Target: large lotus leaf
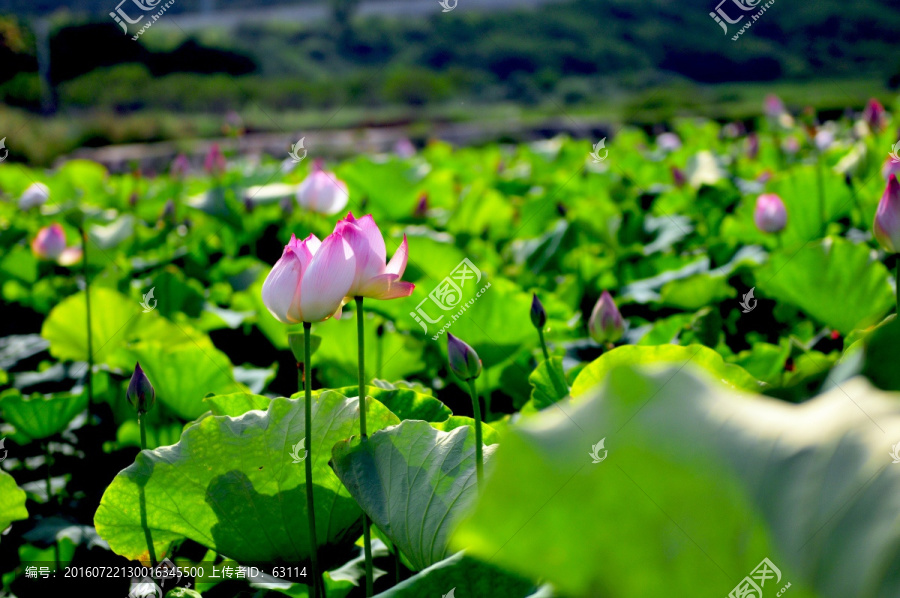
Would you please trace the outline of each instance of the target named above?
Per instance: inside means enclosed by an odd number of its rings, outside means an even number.
[[[279,398],[272,401],[267,411],[250,411],[239,417],[209,416],[186,429],[177,445],[140,452],[134,464],[119,473],[105,492],[95,516],[95,527],[113,551],[130,559],[148,559],[139,506],[140,488],[146,492],[147,520],[158,555],[165,554],[171,543],[187,537],[237,561],[284,561],[295,563],[309,559],[305,492],[304,463],[295,463],[291,452],[304,438],[304,401]],[[329,392],[313,403],[313,438],[295,453],[300,456],[306,448],[312,452],[318,543],[322,547],[354,539],[361,511],[328,465],[333,444],[358,433],[358,401]],[[372,400],[368,406],[368,425],[373,432],[400,421],[385,407]]]
[[[642,374],[630,368],[617,368],[594,394],[571,403],[569,417],[550,410],[510,428],[494,461],[490,478],[471,516],[460,524],[451,544],[512,571],[543,578],[571,596],[685,596],[724,597],[766,557],[782,572],[779,582],[763,589],[767,597],[790,581],[792,596],[883,598],[900,595],[900,530],[895,523],[900,515],[900,469],[891,463],[891,443],[900,437],[900,396],[879,391],[860,377],[798,406],[728,388],[696,368],[656,367]]]
[[[4,471],[0,470],[0,495],[3,499],[0,503],[0,531],[4,530],[9,527],[12,522],[20,520],[24,520],[28,518],[28,513],[25,506],[26,500],[26,493],[18,487],[12,476]]]
[[[627,345],[618,347],[602,355],[582,369],[572,385],[572,396],[576,397],[586,393],[605,380],[613,368],[627,364],[631,366],[662,362],[672,362],[683,366],[690,363],[702,368],[731,386],[746,390],[759,390],[759,382],[745,370],[739,366],[726,363],[716,351],[702,345],[693,345],[683,346],[667,344],[650,346],[644,345]]]
[[[410,389],[398,388],[384,388],[373,386],[366,386],[366,395],[375,399],[387,407],[402,420],[421,420],[431,422],[444,421],[452,415],[451,410],[439,400],[431,396],[422,394]],[[357,386],[349,386],[332,390],[348,397],[355,397],[359,395]],[[319,393],[324,391],[315,391]]]
[[[214,348],[202,348],[192,343],[173,347],[157,342],[143,342],[136,345],[131,349],[154,388],[157,400],[171,409],[182,419],[193,420],[208,409],[203,402],[204,396],[210,392],[219,393],[239,391],[242,387],[233,379],[231,363],[226,355]]]
[[[87,395],[83,393],[78,395],[60,394],[46,396],[36,393],[27,398],[17,389],[10,389],[0,394],[0,408],[4,420],[15,426],[16,430],[34,439],[46,438],[64,430],[72,419],[87,408]]]
[[[534,592],[534,584],[499,568],[475,559],[469,558],[461,551],[424,569],[410,578],[377,595],[376,598],[419,598],[423,596],[451,596],[455,598],[472,597],[511,598],[525,598]]]
[[[426,422],[408,420],[399,425],[373,434],[364,443],[355,438],[343,441],[333,447],[333,467],[339,478],[371,519],[406,556],[416,569],[422,569],[445,558],[450,554],[447,542],[451,527],[474,499],[476,490],[474,430],[465,425],[448,433],[436,430]],[[496,444],[484,448],[485,462],[493,454]]]
[[[569,389],[563,368],[562,358],[555,356],[539,363],[537,368],[527,377],[532,388],[530,403],[533,409],[540,410],[549,406],[569,395]]]
[[[91,292],[92,334],[94,361],[130,371],[134,367],[133,358],[125,349],[130,342],[142,340],[157,340],[172,348],[179,345],[192,344],[200,345],[204,349],[214,348],[208,336],[200,334],[183,325],[177,325],[165,319],[156,310],[145,313],[138,299],[130,299],[114,290],[101,287],[92,287]],[[61,360],[88,361],[85,294],[81,292],[65,299],[55,306],[44,321],[41,335],[49,341],[51,355]]]
[[[841,238],[831,237],[806,245],[799,250],[784,250],[773,253],[768,263],[757,271],[756,276],[758,290],[757,297],[764,297],[794,305],[819,322],[846,334],[857,328],[863,328],[879,321],[894,305],[894,296],[889,282],[890,274],[868,245],[854,243]]]
[[[252,410],[267,410],[273,399],[259,395],[240,392],[227,394],[210,396],[203,399],[206,404],[207,404],[214,415],[227,415],[232,417],[236,417]]]

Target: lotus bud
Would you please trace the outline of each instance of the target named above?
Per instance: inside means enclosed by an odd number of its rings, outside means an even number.
[[[765,97],[763,106],[766,116],[772,119],[778,119],[786,110],[785,105],[779,97],[773,94],[769,94]]]
[[[183,179],[189,172],[191,167],[188,158],[183,154],[179,154],[173,161],[170,167],[170,173],[173,178],[178,179]]]
[[[775,233],[779,232],[785,228],[787,218],[786,209],[783,202],[779,196],[772,193],[760,195],[757,199],[754,215],[754,221],[758,229],[767,233]]]
[[[588,328],[591,338],[599,344],[613,343],[619,340],[624,333],[625,328],[623,319],[612,297],[607,291],[603,291],[600,298],[595,304],[588,322]]]
[[[668,152],[676,151],[682,147],[681,141],[677,134],[671,132],[667,132],[659,135],[656,139],[657,146],[663,151]]]
[[[427,217],[428,207],[428,194],[423,192],[419,197],[417,204],[414,210],[413,217],[421,219]]]
[[[671,173],[673,180],[674,184],[678,187],[682,187],[686,184],[687,180],[685,175],[682,170],[675,166],[671,166]]]
[[[448,332],[448,360],[451,371],[457,376],[463,380],[467,381],[480,376],[482,369],[482,362],[473,348]]]
[[[866,107],[863,112],[863,119],[871,131],[876,132],[880,132],[884,127],[886,123],[886,116],[884,106],[876,99],[872,98],[868,102]]]
[[[59,224],[55,223],[47,227],[41,228],[32,242],[31,246],[34,253],[38,258],[49,260],[56,260],[66,248],[66,241],[65,234],[62,228]]]
[[[226,166],[226,160],[217,143],[213,143],[210,148],[204,160],[204,168],[207,173],[214,176],[219,176],[224,173]]]
[[[874,236],[885,250],[891,253],[900,253],[900,185],[896,175],[891,174],[886,189],[879,203],[874,220],[873,226]]]
[[[546,312],[542,304],[535,293],[533,295],[533,299],[530,312],[530,317],[533,324],[538,330],[542,330],[546,323],[547,317]]]
[[[160,218],[163,223],[170,226],[174,226],[176,223],[176,211],[174,201],[170,199],[165,202]]]
[[[814,140],[817,149],[821,152],[825,152],[835,142],[835,136],[833,130],[821,128],[815,135]]]
[[[751,132],[747,138],[747,153],[748,157],[752,160],[756,159],[759,153],[760,145],[759,137],[756,132]]]
[[[900,161],[897,161],[890,157],[886,159],[886,160],[882,168],[882,174],[886,182],[890,180],[891,175],[896,175],[900,174]]]
[[[24,211],[36,207],[43,205],[49,198],[50,191],[48,187],[42,183],[34,183],[25,190],[19,200],[19,209]]]
[[[155,390],[139,364],[137,362],[127,390],[127,399],[139,414],[147,413],[155,402]]]

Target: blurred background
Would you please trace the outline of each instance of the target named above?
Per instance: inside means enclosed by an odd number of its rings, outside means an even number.
[[[274,0],[1,0],[0,5],[0,127],[12,159],[45,166],[72,156],[92,158],[117,171],[207,149],[201,141],[224,140],[246,151],[284,155],[299,137],[314,132],[319,156],[381,149],[407,137],[418,143],[433,137],[466,144],[540,138],[562,131],[578,136],[603,135],[613,123],[628,122],[647,127],[681,115],[699,114],[723,120],[746,119],[757,114],[765,93],[777,93],[792,107],[812,106],[825,118],[837,117],[848,107],[860,109],[869,97],[887,99],[900,83],[900,58],[895,42],[900,28],[899,6],[873,0],[775,3],[736,41],[737,24],[726,33],[709,15],[717,6],[713,0],[690,4],[668,0],[442,0],[361,0],[298,1]],[[141,29],[162,9],[164,13],[141,34]]]

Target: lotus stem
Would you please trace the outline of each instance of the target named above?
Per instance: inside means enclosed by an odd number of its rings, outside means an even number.
[[[470,393],[472,399],[475,424],[475,443],[477,486],[482,489],[483,481],[483,457],[482,424],[480,405],[476,389],[475,377],[468,380]]]
[[[542,328],[538,328],[539,337],[544,358],[545,361],[549,362],[550,359],[545,340],[543,330]]]
[[[363,296],[356,296],[355,300],[357,317],[358,351],[358,389],[361,441],[367,443],[366,404],[365,379],[365,356],[364,323]],[[363,511],[363,529],[366,587],[366,596],[370,597],[374,595],[373,563],[372,554],[370,521],[368,515]]]
[[[900,254],[895,254],[895,291],[896,299],[897,313],[900,314]]]
[[[51,472],[52,455],[50,449],[49,442],[45,442],[44,444],[46,467],[46,482],[47,504],[51,502],[53,495],[52,491]],[[61,568],[60,551],[58,541],[54,538],[53,543],[55,562],[55,570],[60,572]]]
[[[817,166],[816,170],[817,176],[817,184],[819,204],[819,212],[822,223],[822,234],[825,235],[827,231],[827,218],[825,204],[823,165],[822,152],[817,150]]]
[[[310,367],[311,353],[311,323],[304,321],[304,353],[305,421],[305,433],[307,456],[304,462],[305,468],[306,491],[308,519],[310,542],[310,555],[312,575],[311,593],[313,598],[317,598],[321,589],[321,595],[324,596],[324,589],[319,571],[317,555],[317,542],[313,490],[312,464],[313,460],[312,448],[312,413],[311,404],[312,400]]]
[[[92,379],[94,360],[93,361],[92,335],[90,293],[90,286],[88,270],[88,233],[86,228],[82,226],[80,231],[82,235],[82,265],[85,284],[86,311],[88,367],[87,378],[87,391],[88,395],[87,414],[88,414],[87,421],[90,426],[91,423],[91,411],[93,400],[93,386]]]

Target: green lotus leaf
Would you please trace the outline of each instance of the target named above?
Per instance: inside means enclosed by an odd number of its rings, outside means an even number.
[[[62,393],[47,396],[36,393],[27,398],[17,389],[9,389],[0,394],[0,408],[4,420],[12,424],[15,428],[33,439],[46,438],[64,430],[74,417],[87,408],[87,395],[83,393],[78,395]]]
[[[700,367],[734,387],[746,390],[759,390],[760,386],[758,381],[740,366],[726,363],[717,352],[705,346],[696,344],[686,346],[668,345],[627,345],[618,347],[602,355],[588,365],[579,373],[572,386],[572,396],[576,397],[586,393],[605,380],[613,368],[624,365],[635,365],[662,362],[670,362],[682,365],[690,363]]]
[[[875,258],[874,252],[866,244],[856,244],[841,238],[830,237],[820,241],[808,244],[798,250],[784,250],[773,253],[768,263],[757,271],[757,299],[772,299],[795,306],[820,323],[846,334],[857,328],[863,328],[878,322],[894,305],[894,294],[889,282],[891,275],[883,264]]]
[[[551,357],[549,361],[544,359],[528,377],[532,390],[530,402],[534,409],[541,410],[555,403],[569,395],[569,390],[564,371],[561,357]]]
[[[475,457],[474,430],[466,426],[447,432],[438,431],[426,422],[408,420],[399,425],[370,435],[367,441],[352,439],[342,441],[333,447],[333,467],[339,478],[371,519],[405,555],[416,569],[422,569],[442,560],[450,554],[447,544],[451,527],[475,498]],[[483,449],[486,462],[497,446],[493,445]]]
[[[629,367],[614,369],[599,389],[570,405],[570,418],[551,409],[510,428],[495,457],[486,487],[469,517],[460,523],[450,544],[516,573],[544,578],[564,594],[574,596],[726,596],[767,557],[780,571],[763,590],[771,596],[791,582],[791,596],[827,598],[870,598],[894,596],[900,592],[900,528],[884,524],[897,518],[900,472],[892,463],[892,440],[900,437],[900,402],[896,393],[881,392],[857,377],[805,403],[794,405],[729,388],[696,367],[658,366],[639,372]]]
[[[452,596],[460,598],[467,596],[489,596],[493,598],[524,598],[532,594],[535,588],[533,583],[489,564],[468,557],[461,551],[424,569],[416,574],[382,593],[377,594],[375,598],[418,598],[424,596]]]
[[[431,396],[422,394],[414,390],[399,388],[385,388],[373,386],[366,386],[366,395],[375,399],[387,407],[402,420],[421,420],[429,422],[436,422],[443,421],[452,415],[451,410],[439,400]],[[357,386],[348,386],[332,390],[348,397],[355,397],[359,394]],[[324,391],[313,391],[318,394]]]
[[[28,513],[25,505],[26,501],[26,493],[18,487],[13,477],[4,471],[0,471],[0,495],[3,499],[0,503],[0,531],[4,530],[10,526],[13,521],[24,520],[28,518]]]
[[[231,363],[226,355],[214,348],[203,348],[192,343],[171,347],[161,342],[142,342],[133,346],[131,350],[155,389],[157,401],[167,406],[180,417],[187,420],[193,420],[208,409],[203,402],[204,396],[210,392],[232,392],[243,389],[233,378]]]
[[[157,555],[166,554],[171,544],[186,537],[238,561],[282,561],[294,563],[309,559],[304,467],[301,461],[307,448],[312,452],[318,543],[327,567],[328,547],[357,539],[361,511],[328,465],[333,444],[358,433],[358,401],[328,392],[313,403],[312,442],[304,441],[304,401],[275,398],[266,411],[252,410],[238,417],[209,416],[188,427],[176,445],[139,453],[135,463],[119,473],[104,493],[94,519],[98,533],[108,542],[113,551],[128,558],[147,560],[148,554],[139,508],[141,490],[145,492],[148,524]],[[399,421],[387,408],[372,400],[368,406],[368,426],[373,432]]]
[[[233,417],[237,417],[251,410],[267,410],[273,399],[264,396],[240,392],[227,394],[211,396],[204,398],[204,402],[208,405],[214,415],[225,415]]]

